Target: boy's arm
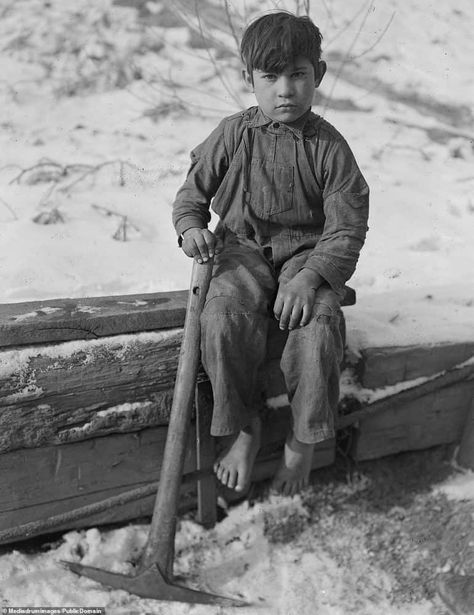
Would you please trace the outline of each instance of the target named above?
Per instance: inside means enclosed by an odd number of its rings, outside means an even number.
[[[180,238],[190,229],[206,229],[211,218],[209,210],[210,203],[220,184],[229,166],[229,156],[224,141],[224,132],[225,120],[223,120],[204,142],[191,152],[191,165],[184,183],[179,190],[174,201],[172,219],[177,233]]]
[[[323,192],[325,223],[322,236],[304,266],[316,272],[338,293],[342,293],[344,285],[354,272],[360,252],[366,238],[369,200],[369,188],[346,141],[341,137],[332,143],[324,161],[324,188]]]
[[[324,210],[326,219],[322,236],[301,270],[290,281],[280,285],[274,305],[274,313],[281,329],[290,329],[307,324],[312,316],[317,289],[326,281],[337,293],[342,294],[344,284],[353,273],[364,241],[367,229],[369,189],[346,142],[341,138],[332,143],[331,148],[325,158],[324,171]]]

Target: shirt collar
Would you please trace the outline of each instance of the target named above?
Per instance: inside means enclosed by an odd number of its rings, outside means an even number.
[[[319,116],[315,115],[310,108],[301,116],[293,122],[289,123],[278,122],[294,133],[297,137],[301,138],[304,136],[311,136],[314,132],[313,127],[316,121],[320,119]],[[259,107],[255,107],[256,111],[254,118],[249,122],[249,126],[254,127],[258,127],[267,126],[275,122],[267,116]]]

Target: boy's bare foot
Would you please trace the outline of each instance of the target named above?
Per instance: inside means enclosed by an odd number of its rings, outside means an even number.
[[[271,488],[274,493],[280,493],[284,495],[291,496],[296,494],[308,485],[310,471],[314,448],[314,444],[308,444],[298,441],[292,431],[286,440],[283,458],[272,482]]]
[[[257,453],[260,447],[261,433],[261,423],[260,418],[255,417],[248,426],[241,430],[229,446],[220,456],[214,464],[214,471],[217,477],[222,484],[239,492],[243,491],[249,486],[251,474]]]

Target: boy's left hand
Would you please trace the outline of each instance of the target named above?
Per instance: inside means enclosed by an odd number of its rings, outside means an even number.
[[[314,305],[317,288],[323,283],[323,278],[316,272],[307,268],[302,268],[288,283],[280,285],[274,305],[274,315],[279,321],[279,328],[283,330],[288,329],[305,326],[310,321]]]

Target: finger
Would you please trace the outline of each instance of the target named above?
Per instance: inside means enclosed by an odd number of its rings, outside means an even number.
[[[281,312],[279,320],[279,327],[282,331],[283,330],[287,329],[289,321],[291,316],[291,312],[293,307],[291,304],[285,303]]]
[[[203,237],[206,243],[208,254],[211,259],[214,256],[215,248],[215,242],[216,244],[215,236],[209,231],[207,230],[203,232]]]
[[[284,303],[281,294],[278,292],[277,296],[274,303],[273,310],[275,318],[278,320],[280,319]]]
[[[301,319],[299,325],[301,327],[306,326],[309,322],[311,318],[312,312],[312,311],[311,307],[307,304],[306,303],[303,307],[303,311]]]
[[[297,304],[293,306],[290,317],[288,328],[291,330],[299,326],[301,321],[302,315],[302,310],[301,306]]]
[[[182,247],[183,250],[187,256],[195,259],[197,263],[202,263],[202,259],[198,248],[194,239],[189,239],[185,242],[183,242]]]
[[[201,234],[195,238],[196,253],[194,255],[198,263],[204,262],[208,262],[206,261],[209,260],[209,256],[208,245],[204,236]]]

